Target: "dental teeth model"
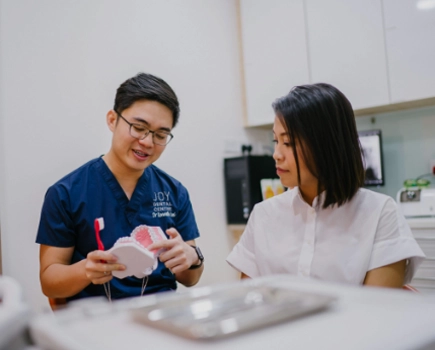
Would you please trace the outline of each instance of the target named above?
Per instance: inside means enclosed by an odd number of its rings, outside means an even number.
[[[122,279],[129,276],[134,276],[138,278],[142,278],[151,274],[158,264],[158,257],[162,251],[150,251],[146,248],[154,242],[168,239],[167,238],[160,227],[141,225],[133,230],[130,236],[122,237],[117,240],[109,252],[117,257],[119,263],[125,265],[126,269],[123,271],[113,271],[112,276]]]

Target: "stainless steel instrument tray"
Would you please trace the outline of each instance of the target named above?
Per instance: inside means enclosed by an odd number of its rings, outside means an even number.
[[[131,311],[135,321],[188,338],[199,339],[212,339],[225,337],[316,312],[325,308],[337,298],[328,295],[314,294],[282,288],[243,283],[245,284],[231,285],[226,288],[215,289],[207,287],[198,289],[194,292],[167,297],[163,295],[156,298],[153,304],[138,308]]]

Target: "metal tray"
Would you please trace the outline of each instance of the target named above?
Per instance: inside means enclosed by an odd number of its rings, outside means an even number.
[[[307,293],[278,287],[260,286],[245,283],[219,289],[207,288],[200,288],[193,293],[181,294],[176,297],[157,297],[152,305],[149,305],[132,310],[133,319],[138,322],[191,339],[213,339],[225,337],[291,319],[323,310],[333,302],[336,298],[332,296]]]

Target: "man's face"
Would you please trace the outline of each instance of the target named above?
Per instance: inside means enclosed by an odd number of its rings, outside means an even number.
[[[129,124],[120,118],[115,111],[112,110],[107,113],[107,122],[111,131],[113,132],[112,143],[112,147],[110,151],[112,161],[113,170],[123,173],[128,172],[137,172],[142,173],[144,169],[153,163],[160,157],[166,146],[153,144],[153,134],[149,133],[143,140],[139,140],[131,136],[129,132],[130,128]],[[154,101],[143,100],[135,102],[132,106],[122,111],[119,111],[128,122],[141,125],[153,131],[165,131],[170,132],[173,124],[173,115],[170,109],[158,102]]]

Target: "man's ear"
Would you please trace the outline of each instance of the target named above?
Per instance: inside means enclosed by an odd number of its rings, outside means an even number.
[[[106,117],[106,121],[109,128],[112,132],[114,131],[117,123],[117,114],[114,110],[110,110],[107,114]]]

